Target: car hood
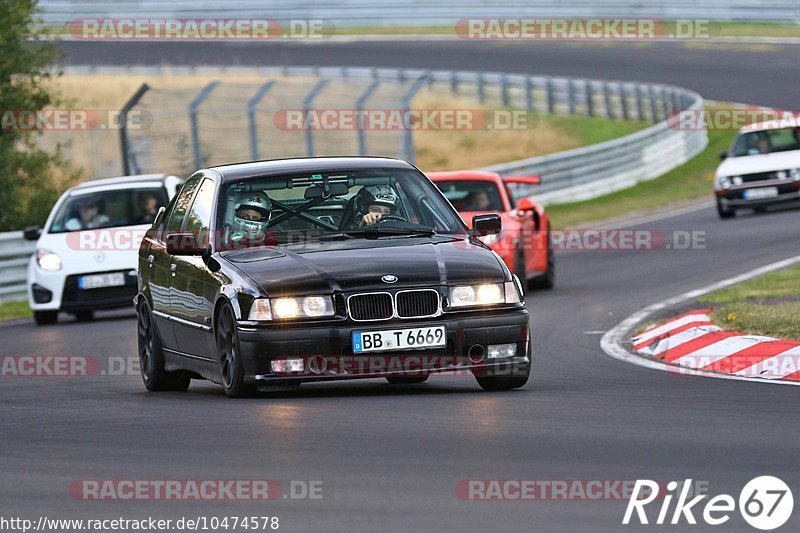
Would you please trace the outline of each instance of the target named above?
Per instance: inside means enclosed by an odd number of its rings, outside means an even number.
[[[800,168],[800,150],[794,150],[792,151],[727,158],[717,169],[717,176],[731,176]]]
[[[487,282],[500,282],[510,278],[505,267],[495,254],[480,243],[462,238],[430,238],[404,237],[373,240],[359,239],[337,242],[312,243],[226,252],[221,255],[253,279],[270,296],[286,296],[321,292],[373,290],[392,288]],[[397,276],[397,282],[389,285],[380,279],[385,275]]]

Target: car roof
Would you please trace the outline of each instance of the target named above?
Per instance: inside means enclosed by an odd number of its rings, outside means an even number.
[[[162,181],[171,176],[162,173],[158,174],[145,174],[108,178],[93,180],[89,180],[81,183],[71,188],[72,191],[82,190],[84,189],[127,184],[135,185],[139,183],[158,181]]]
[[[792,115],[776,119],[750,124],[741,128],[738,132],[743,133],[758,131],[789,128],[796,128],[800,127],[800,117]]]
[[[255,161],[222,165],[212,167],[208,169],[218,172],[224,181],[284,174],[296,172],[322,172],[334,170],[351,170],[380,168],[415,169],[413,165],[398,159],[386,157],[370,157],[339,156],[335,157],[317,157],[295,158]]]
[[[460,171],[453,171],[433,172],[427,173],[428,177],[433,181],[442,180],[476,180],[497,182],[502,181],[500,175],[494,172],[477,170],[462,170]]]

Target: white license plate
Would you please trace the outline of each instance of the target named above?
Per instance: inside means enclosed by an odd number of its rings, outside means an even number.
[[[743,193],[744,198],[748,200],[757,199],[773,198],[778,196],[778,187],[762,187],[764,188],[746,189]]]
[[[427,348],[436,348],[446,346],[446,326],[430,326],[432,327],[413,328],[377,331],[357,332],[352,333],[353,353],[422,349]]]
[[[81,290],[125,285],[124,273],[110,273],[108,274],[89,275],[78,277],[78,285]]]

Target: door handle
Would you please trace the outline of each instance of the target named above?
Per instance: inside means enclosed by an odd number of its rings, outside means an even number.
[[[177,266],[177,264],[173,263],[170,267],[170,271],[172,276],[176,276]]]
[[[153,267],[154,261],[154,255],[150,254],[147,259],[148,267],[151,268]]]

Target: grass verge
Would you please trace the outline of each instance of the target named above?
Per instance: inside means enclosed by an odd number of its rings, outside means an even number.
[[[16,319],[32,317],[32,313],[26,301],[8,301],[0,303],[0,322]]]
[[[715,307],[712,317],[717,324],[724,328],[748,333],[775,337],[783,339],[800,340],[800,265],[771,273],[755,279],[702,296],[697,301]]]

